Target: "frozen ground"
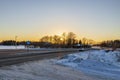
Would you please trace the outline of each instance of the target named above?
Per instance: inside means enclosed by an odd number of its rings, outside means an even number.
[[[108,80],[112,79],[110,80],[120,80],[120,75],[119,77],[120,73],[120,53],[119,51],[115,51],[111,52],[113,51],[96,50],[97,51],[92,51],[82,52],[74,54],[70,54],[57,61],[57,63],[62,65],[72,67],[72,68],[83,72],[92,76],[92,75],[100,77],[107,78]]]
[[[99,78],[101,77],[91,76],[83,73],[83,72],[72,69],[72,68],[59,65],[56,64],[57,59],[56,61],[56,59],[52,59],[50,60],[46,60],[31,62],[24,63],[16,65],[9,66],[5,67],[1,67],[0,70],[0,80],[106,80],[106,78],[101,78],[103,77]]]

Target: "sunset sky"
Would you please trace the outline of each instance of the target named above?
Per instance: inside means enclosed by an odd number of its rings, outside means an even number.
[[[53,35],[55,34],[60,35],[64,32],[73,32],[79,37],[77,38],[81,38],[85,37],[97,41],[107,40],[120,39],[120,0],[0,0],[0,41],[4,40],[8,40],[13,39],[16,37],[14,36],[18,36],[18,40],[39,40],[40,38],[41,37],[45,35]]]

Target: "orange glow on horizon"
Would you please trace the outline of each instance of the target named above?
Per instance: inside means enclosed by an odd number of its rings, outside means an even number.
[[[109,37],[111,36],[107,37],[101,37],[97,38],[93,37],[95,38],[88,37],[80,36],[77,34],[76,35],[76,39],[80,40],[84,38],[90,39],[95,41],[96,42],[100,42],[108,40],[115,40],[119,38],[115,37],[117,38],[113,37]],[[41,35],[33,36],[35,35],[29,36],[19,36],[21,35],[17,36],[17,41],[26,41],[30,40],[31,41],[39,41],[41,37],[42,38],[43,36],[47,36],[45,35]],[[5,40],[15,40],[15,36],[9,36],[7,37],[6,35],[4,38],[3,36],[0,40],[0,42],[4,41]],[[58,31],[57,35],[56,33],[55,35],[62,36],[63,32]],[[50,36],[54,36],[52,35],[47,35]],[[66,34],[68,33],[66,32],[65,32]],[[62,39],[61,38],[61,40],[62,40]]]

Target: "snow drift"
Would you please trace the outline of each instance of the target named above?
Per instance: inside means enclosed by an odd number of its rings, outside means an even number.
[[[79,63],[83,60],[88,60],[86,59],[91,60],[93,60],[105,63],[113,65],[120,66],[120,52],[118,51],[108,51],[108,52],[104,50],[94,50],[96,51],[91,51],[81,52],[73,54],[70,54],[65,56],[61,58],[61,60],[57,61],[61,63],[61,62],[65,63],[66,62],[70,62]]]
[[[113,80],[119,80],[120,78],[119,73],[120,75],[120,52],[118,51],[110,51],[100,50],[97,50],[93,51],[89,51],[81,52],[73,54],[70,54],[61,58],[61,59],[57,61],[57,65],[58,64],[71,67],[74,69],[76,69],[84,72],[85,73],[86,73],[90,75],[94,75],[99,76],[105,78],[105,77]]]

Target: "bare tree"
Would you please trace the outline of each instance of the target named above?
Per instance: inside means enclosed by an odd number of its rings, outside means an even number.
[[[76,36],[77,35],[72,32],[69,32],[67,36],[67,43],[69,47],[72,47],[73,43],[74,44]]]
[[[54,35],[53,38],[53,42],[56,44],[60,44],[61,43],[61,39],[60,36],[56,35]]]
[[[49,36],[45,36],[41,38],[40,41],[41,42],[49,42],[50,40]]]
[[[66,43],[66,36],[67,36],[65,32],[62,34],[63,45],[67,44]]]

